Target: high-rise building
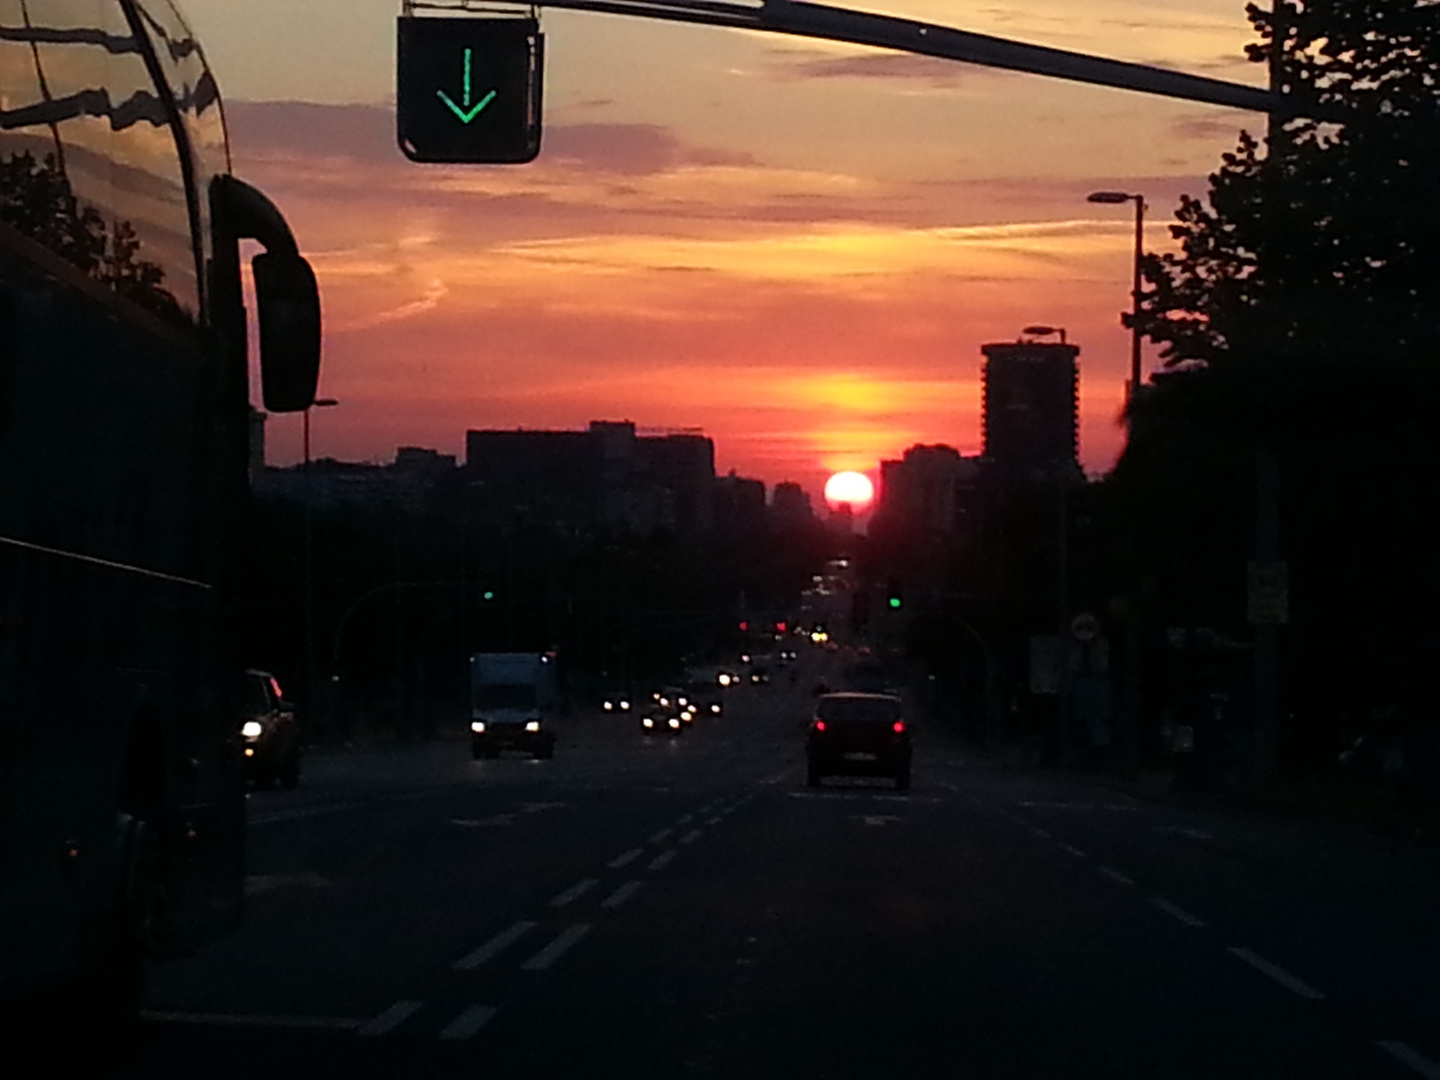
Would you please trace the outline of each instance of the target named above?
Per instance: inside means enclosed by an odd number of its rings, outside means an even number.
[[[810,524],[814,521],[814,514],[810,498],[797,483],[785,481],[775,484],[771,499],[771,510],[776,523],[783,526],[794,526]]]
[[[1078,345],[1021,340],[1015,343],[984,344],[983,403],[984,456],[996,468],[1009,475],[1050,476],[1078,471]]]

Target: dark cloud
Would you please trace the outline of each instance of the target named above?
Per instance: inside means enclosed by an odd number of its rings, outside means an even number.
[[[769,67],[770,75],[783,80],[853,78],[913,81],[936,87],[954,87],[976,76],[976,70],[951,61],[932,57],[898,53],[880,53],[840,57],[823,56],[796,50],[775,50],[776,59]]]
[[[227,101],[226,117],[236,158],[295,154],[315,158],[345,158],[373,162],[404,162],[397,145],[393,107],[371,105],[328,105],[291,101],[264,102],[246,101]]]
[[[273,102],[236,101],[227,103],[227,118],[236,157],[301,156],[314,159],[341,158],[370,163],[403,164],[405,160],[397,148],[393,107],[369,105],[327,105],[293,101]],[[653,175],[688,166],[753,165],[751,157],[685,144],[664,126],[640,123],[578,123],[548,125],[542,140],[542,159],[548,164],[571,165],[590,171],[621,176]]]

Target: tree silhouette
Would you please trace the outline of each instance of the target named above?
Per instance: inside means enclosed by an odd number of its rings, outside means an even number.
[[[42,162],[28,152],[0,160],[0,220],[15,228],[97,281],[103,282],[139,306],[172,321],[189,322],[189,317],[173,294],[164,287],[165,271],[160,265],[140,257],[143,245],[132,221],[117,219],[110,228],[100,212],[77,197],[55,154],[47,154]]]

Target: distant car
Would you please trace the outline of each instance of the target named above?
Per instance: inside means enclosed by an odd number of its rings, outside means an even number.
[[[660,706],[657,702],[643,711],[641,717],[642,732],[647,735],[663,735],[678,736],[685,730],[686,722],[682,719],[680,707],[672,706]]]
[[[697,682],[690,687],[689,696],[689,702],[698,716],[717,716],[723,714],[723,701],[720,687],[714,684]]]
[[[608,713],[627,713],[632,710],[634,702],[633,695],[627,692],[617,690],[605,695],[603,699],[603,710]]]
[[[268,672],[248,669],[245,675],[246,697],[241,729],[245,771],[248,780],[257,786],[268,787],[278,781],[284,788],[293,789],[298,785],[300,770],[300,752],[299,729],[294,707],[284,698],[278,680]]]
[[[754,667],[750,673],[749,680],[752,685],[764,685],[770,683],[771,677],[768,669],[761,667]]]
[[[807,785],[816,788],[825,776],[839,774],[879,775],[893,777],[898,790],[910,788],[912,751],[909,727],[904,717],[901,699],[893,695],[847,692],[830,694],[821,697],[807,735]]]

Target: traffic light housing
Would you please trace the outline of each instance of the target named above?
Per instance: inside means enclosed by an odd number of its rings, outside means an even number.
[[[903,592],[900,580],[894,576],[887,578],[887,605],[890,610],[895,611],[902,610],[904,603]]]
[[[524,163],[534,160],[540,150],[544,39],[534,18],[500,18],[400,16],[397,28],[397,134],[400,148],[409,160],[422,163]]]

